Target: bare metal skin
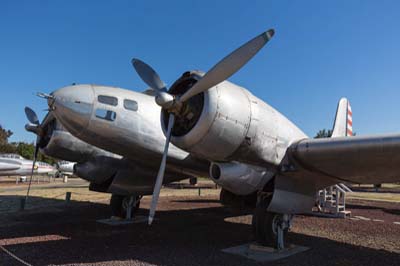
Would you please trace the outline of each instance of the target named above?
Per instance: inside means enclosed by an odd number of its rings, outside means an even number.
[[[301,130],[282,114],[244,88],[226,80],[242,67],[275,35],[272,29],[255,37],[222,59],[207,72],[187,71],[167,89],[165,84],[151,67],[138,59],[133,59],[132,64],[141,78],[151,89],[151,94],[134,92],[119,88],[93,85],[68,86],[55,91],[47,98],[51,113],[73,136],[84,142],[123,158],[96,156],[88,161],[82,172],[89,181],[92,176],[98,176],[102,182],[113,172],[109,167],[100,171],[95,165],[112,165],[116,172],[107,191],[114,193],[126,190],[147,193],[154,187],[149,219],[149,225],[153,220],[161,185],[170,182],[179,176],[204,176],[208,175],[225,189],[236,195],[247,195],[258,192],[258,197],[253,225],[259,242],[264,243],[267,238],[277,238],[277,230],[287,230],[290,225],[291,214],[309,212],[314,204],[315,195],[318,190],[343,181],[358,183],[378,183],[400,181],[400,135],[362,136],[352,136],[352,112],[348,99],[342,98],[339,103],[334,125],[332,138],[316,140],[308,138]]]
[[[273,180],[273,198],[268,204],[268,211],[293,214],[310,210],[313,205],[316,191],[330,185],[344,181],[360,183],[376,183],[396,181],[400,173],[400,152],[400,135],[339,139],[352,131],[352,122],[348,116],[352,114],[348,100],[344,98],[340,100],[334,125],[333,138],[321,140],[310,139],[293,123],[272,107],[243,88],[226,80],[256,54],[274,36],[274,30],[269,30],[257,36],[225,57],[206,73],[198,71],[185,72],[167,91],[165,84],[151,67],[138,59],[133,59],[132,63],[139,75],[152,89],[152,95],[111,87],[92,85],[81,85],[64,87],[52,93],[48,101],[52,113],[71,134],[85,142],[118,155],[152,169],[162,160],[157,176],[151,208],[150,223],[154,212],[165,170],[179,171],[187,175],[206,175],[209,162],[215,162],[222,174],[222,179],[211,178],[235,194],[242,195],[262,190],[269,180]],[[364,167],[363,162],[369,163]]]
[[[71,164],[68,169],[64,169],[67,174],[72,171],[74,175],[87,180],[91,182],[91,190],[102,192],[112,193],[120,195],[130,195],[134,194],[138,195],[151,194],[154,183],[154,176],[157,174],[154,166],[158,163],[145,156],[135,156],[141,153],[133,153],[127,157],[114,153],[101,148],[109,146],[103,145],[95,146],[76,137],[67,130],[54,115],[54,111],[50,111],[41,124],[41,128],[43,128],[43,136],[38,144],[42,153],[62,160],[66,160],[76,162],[71,170]],[[195,171],[191,170],[187,172],[183,171],[181,167],[171,165],[168,170],[167,178],[165,182],[170,182],[191,177],[195,174],[199,176],[199,171]],[[204,160],[201,175],[207,175],[208,163]],[[27,167],[29,170],[33,162],[28,162]],[[124,145],[122,141],[119,145]],[[102,143],[100,138],[99,143]],[[103,143],[110,143],[106,141]]]
[[[319,189],[343,181],[349,181],[359,183],[371,183],[397,180],[399,171],[393,162],[400,162],[396,147],[400,143],[398,135],[392,136],[337,138],[318,140],[308,139],[305,134],[279,112],[241,87],[229,82],[224,82],[204,93],[205,105],[199,120],[189,133],[180,137],[172,137],[172,144],[168,152],[168,168],[179,170],[188,175],[209,175],[203,162],[197,158],[202,158],[212,161],[231,161],[242,162],[243,166],[264,167],[264,171],[277,175],[274,199],[270,208],[275,211],[295,213],[306,210],[313,204],[315,192]],[[54,114],[72,134],[86,142],[134,161],[139,161],[148,166],[157,166],[163,151],[165,124],[160,122],[160,108],[155,104],[153,96],[118,88],[90,85],[77,85],[63,88],[52,93],[55,99],[51,104]],[[114,121],[109,121],[96,117],[95,111],[99,108],[115,111],[116,117]],[[118,98],[118,104],[114,106],[99,103],[97,99],[98,95],[109,95]],[[132,99],[138,103],[138,111],[126,110],[123,106],[123,99]],[[271,178],[270,174],[252,190],[257,190]],[[239,185],[233,191],[238,194],[243,194]],[[323,167],[317,173],[311,168]]]

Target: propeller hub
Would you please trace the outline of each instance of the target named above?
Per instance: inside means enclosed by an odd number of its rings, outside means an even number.
[[[174,96],[166,92],[160,92],[156,95],[155,99],[156,103],[164,109],[169,109],[172,107],[173,107],[175,99]]]
[[[31,123],[29,123],[25,125],[25,129],[28,131],[33,133],[39,136],[42,136],[43,134],[43,130],[39,125]]]

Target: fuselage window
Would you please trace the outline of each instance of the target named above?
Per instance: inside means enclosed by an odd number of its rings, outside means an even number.
[[[108,104],[108,105],[117,106],[118,104],[118,99],[116,97],[103,95],[99,95],[98,97],[98,101],[101,103]]]
[[[95,116],[96,114],[96,117],[110,121],[114,121],[116,118],[116,112],[110,110],[100,109],[96,109]]]
[[[124,108],[128,110],[137,111],[138,109],[138,103],[136,101],[125,99],[124,102]]]

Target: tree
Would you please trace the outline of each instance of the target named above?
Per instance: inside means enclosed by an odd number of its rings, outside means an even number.
[[[0,153],[11,153],[15,152],[15,146],[13,145],[8,143],[8,139],[13,133],[12,131],[4,129],[0,124]]]
[[[314,138],[327,138],[331,137],[331,136],[333,132],[333,130],[321,129],[323,130],[319,130]]]
[[[0,153],[16,153],[27,159],[28,159],[32,160],[34,155],[35,145],[34,143],[18,142],[14,142],[10,143],[9,144],[8,139],[13,133],[12,131],[4,129],[0,124]],[[39,152],[37,160],[45,162],[53,165],[53,164],[59,160],[57,160],[53,158],[47,156]]]
[[[13,132],[9,130],[4,129],[1,124],[0,127],[0,144],[4,144],[8,143],[8,138],[13,135]]]
[[[19,142],[17,143],[16,144],[16,153],[17,153],[23,157],[27,159],[31,159],[32,161],[35,148],[33,143],[28,144],[28,143],[23,142]]]
[[[35,147],[34,143],[17,142],[19,143],[15,143],[16,149],[16,153],[17,153],[27,159],[33,160],[33,158]],[[39,152],[37,160],[40,161],[42,161],[48,163],[52,165],[58,161],[58,160],[55,159],[47,156]]]
[[[328,138],[332,136],[333,130],[321,129],[323,130],[319,130],[314,138]],[[353,132],[352,136],[356,136],[356,132]]]

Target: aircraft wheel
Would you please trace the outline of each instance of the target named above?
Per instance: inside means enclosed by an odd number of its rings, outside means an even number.
[[[130,203],[131,197],[132,196],[125,196],[121,195],[113,194],[110,200],[110,204],[112,215],[117,217],[126,218],[127,216],[127,211]],[[131,208],[131,217],[133,217],[135,213],[136,213],[140,206],[140,204],[141,196],[137,196],[134,198],[134,202],[132,202],[132,204],[136,204]]]
[[[278,226],[283,223],[283,214],[280,214],[266,211],[271,199],[269,195],[264,196],[260,195],[258,199],[257,203],[252,219],[252,229],[254,237],[257,243],[261,245],[275,247],[277,246],[278,230]],[[283,231],[283,239],[285,239],[288,232],[288,226]]]

